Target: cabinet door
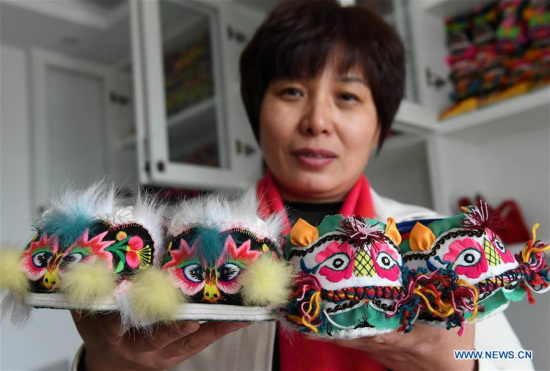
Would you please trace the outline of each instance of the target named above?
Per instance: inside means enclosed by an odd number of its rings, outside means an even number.
[[[78,188],[87,186],[107,173],[107,146],[106,124],[108,109],[107,97],[109,88],[110,70],[102,65],[45,51],[33,50],[31,54],[33,68],[34,140],[35,170],[35,204],[39,210],[44,207],[48,196],[52,194],[54,187],[70,184]]]
[[[259,176],[259,152],[256,152],[257,171],[242,172],[238,162],[245,160],[241,153],[237,153],[236,128],[237,117],[234,96],[234,86],[229,86],[231,79],[225,76],[228,72],[226,65],[230,56],[229,50],[236,45],[228,43],[224,33],[230,15],[228,6],[219,2],[160,0],[142,2],[131,2],[133,22],[134,54],[136,96],[138,138],[143,136],[146,142],[138,141],[144,162],[139,165],[147,170],[145,183],[183,187],[219,189],[233,189],[250,183]]]

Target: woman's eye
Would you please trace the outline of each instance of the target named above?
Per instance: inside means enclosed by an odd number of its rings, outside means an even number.
[[[233,280],[237,277],[241,270],[239,266],[235,264],[231,263],[224,263],[218,270],[218,280],[227,282]]]
[[[198,264],[190,264],[183,268],[183,273],[187,280],[188,280],[192,282],[199,283],[204,281],[204,271],[202,267]]]
[[[350,259],[348,255],[344,253],[338,253],[332,256],[324,262],[323,266],[335,271],[340,271],[345,270],[348,266],[350,262]]]
[[[286,88],[281,91],[281,95],[291,97],[296,97],[294,98],[300,97],[303,95],[301,91],[302,90],[300,90],[296,88]]]
[[[377,264],[382,268],[388,270],[390,269],[398,263],[387,253],[385,252],[381,252],[377,255],[376,260]]]
[[[42,252],[33,256],[32,260],[34,265],[39,268],[43,268],[47,267],[49,261],[50,261],[52,257],[52,253],[50,252]]]
[[[460,266],[467,267],[476,265],[480,260],[482,256],[480,251],[476,249],[472,248],[468,248],[463,251],[459,255],[454,263],[454,266]]]
[[[357,101],[359,100],[357,96],[353,94],[349,93],[344,93],[339,95],[339,99],[349,102],[353,101]]]

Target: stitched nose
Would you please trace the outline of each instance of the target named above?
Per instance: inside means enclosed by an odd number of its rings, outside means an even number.
[[[373,263],[371,258],[369,252],[362,249],[358,249],[354,255],[354,275],[357,277],[372,277],[375,275],[375,271]]]

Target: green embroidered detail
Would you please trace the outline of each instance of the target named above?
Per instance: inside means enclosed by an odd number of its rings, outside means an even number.
[[[348,328],[355,328],[359,325],[363,327],[374,327],[380,330],[388,329],[397,330],[400,325],[399,316],[387,317],[385,312],[378,310],[371,305],[363,302],[352,309],[348,310],[343,310],[337,313],[329,313],[331,321],[340,326]],[[335,330],[344,330],[336,327]]]

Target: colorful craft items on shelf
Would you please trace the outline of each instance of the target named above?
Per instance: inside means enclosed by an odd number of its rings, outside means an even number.
[[[11,313],[13,322],[25,322],[33,307],[120,312],[123,330],[135,326],[147,328],[153,323],[179,320],[256,321],[279,319],[291,329],[330,338],[355,338],[396,331],[409,332],[417,322],[459,329],[460,335],[466,324],[482,320],[506,308],[510,302],[520,300],[526,295],[534,302],[531,292],[543,293],[550,289],[550,274],[546,266],[545,253],[550,247],[535,239],[538,224],[532,228],[532,237],[521,252],[514,257],[505,247],[494,228],[494,220],[486,202],[464,208],[462,214],[445,219],[417,220],[397,223],[390,217],[386,223],[361,217],[327,216],[319,226],[315,227],[300,219],[285,238],[281,236],[286,216],[280,213],[266,217],[261,215],[254,190],[232,200],[216,195],[184,201],[176,207],[169,224],[164,214],[165,208],[150,198],[139,196],[132,206],[124,207],[113,186],[100,181],[84,191],[68,190],[56,199],[37,223],[36,234],[23,251],[3,249],[0,264],[1,289],[7,292],[2,302],[3,314]]]
[[[502,0],[475,9],[470,13],[446,20],[447,45],[449,52],[447,62],[450,68],[449,77],[453,85],[453,90],[450,95],[453,105],[440,114],[441,120],[529,92],[534,89],[550,84],[550,0]]]
[[[197,39],[193,43],[180,46],[168,52],[164,57],[165,90],[166,100],[166,111],[168,116],[172,116],[180,112],[191,105],[199,102],[213,95],[212,66],[211,57],[210,35],[203,31],[198,35]]]

